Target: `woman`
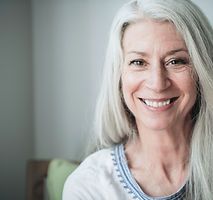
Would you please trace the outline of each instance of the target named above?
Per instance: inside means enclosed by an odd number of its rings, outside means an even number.
[[[213,31],[207,20],[196,5],[189,0],[133,0],[123,6],[118,13],[112,26],[106,60],[103,83],[97,107],[96,117],[97,139],[95,145],[97,152],[89,156],[74,173],[70,175],[64,186],[63,199],[120,199],[124,200],[131,199],[176,199],[213,200],[213,160],[212,156],[213,150],[212,146],[213,140],[212,132],[213,128],[213,36]]]

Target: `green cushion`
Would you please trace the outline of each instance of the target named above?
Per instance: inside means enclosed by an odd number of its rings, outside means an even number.
[[[50,198],[50,200],[62,200],[62,195],[63,187],[67,177],[71,173],[77,168],[78,164],[70,162],[66,160],[58,159],[53,159],[50,163],[48,168],[47,179],[47,186],[48,194]]]

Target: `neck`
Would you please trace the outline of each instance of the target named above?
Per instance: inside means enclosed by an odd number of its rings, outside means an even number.
[[[136,180],[145,193],[151,196],[156,197],[160,197],[169,195],[177,191],[185,182],[188,176],[188,163],[189,149],[191,134],[191,125],[190,120],[184,120],[188,122],[182,126],[179,122],[175,127],[164,130],[151,130],[143,126],[139,123],[137,123],[138,131],[138,135],[134,141],[130,141],[125,144],[125,153],[130,170]]]
[[[140,153],[144,155],[146,159],[146,161],[154,162],[155,163],[157,162],[165,166],[172,167],[171,165],[177,166],[177,162],[181,163],[185,161],[187,156],[188,156],[189,150],[189,143],[187,137],[183,134],[175,134],[178,136],[174,136],[171,132],[159,133],[152,133],[148,132],[150,133],[146,133],[139,135],[138,145],[138,149]]]
[[[137,145],[139,149],[138,150],[143,154],[153,159],[155,163],[158,161],[164,163],[164,165],[170,165],[172,161],[177,167],[177,162],[181,163],[186,161],[186,157],[188,157],[189,151],[189,147],[191,135],[191,122],[187,120],[187,123],[178,124],[177,123],[175,127],[170,127],[166,129],[162,130],[151,130],[148,128],[139,123],[137,123],[138,127],[138,132],[139,132],[138,136]]]
[[[165,177],[171,182],[181,176],[179,175],[184,172],[185,176],[187,176],[188,159],[189,153],[189,148],[191,132],[191,123],[187,123],[182,129],[176,127],[173,129],[162,130],[158,131],[150,130],[145,127],[143,127],[138,124],[138,128],[139,132],[137,139],[135,141],[131,141],[125,145],[125,149],[130,168],[140,168],[140,166],[144,166],[142,167],[156,172],[156,174],[160,174]],[[184,176],[181,181],[184,181]]]

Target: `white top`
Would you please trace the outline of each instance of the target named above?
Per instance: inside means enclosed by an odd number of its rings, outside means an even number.
[[[112,148],[108,149],[104,149],[92,154],[84,160],[81,164],[67,179],[64,186],[63,193],[63,200],[129,200],[133,199],[144,200],[181,200],[185,199],[185,194],[186,192],[185,185],[179,189],[176,193],[166,197],[158,198],[154,198],[147,195],[143,192],[138,184],[137,184],[128,167],[124,151],[123,143]]]

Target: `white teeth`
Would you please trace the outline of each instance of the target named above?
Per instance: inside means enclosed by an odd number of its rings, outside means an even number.
[[[158,104],[158,108],[159,107],[163,106],[163,102],[159,102]]]
[[[144,100],[144,101],[148,106],[155,107],[160,107],[165,106],[169,104],[170,104],[170,100],[159,102],[154,102],[156,101],[153,102],[148,100]]]

